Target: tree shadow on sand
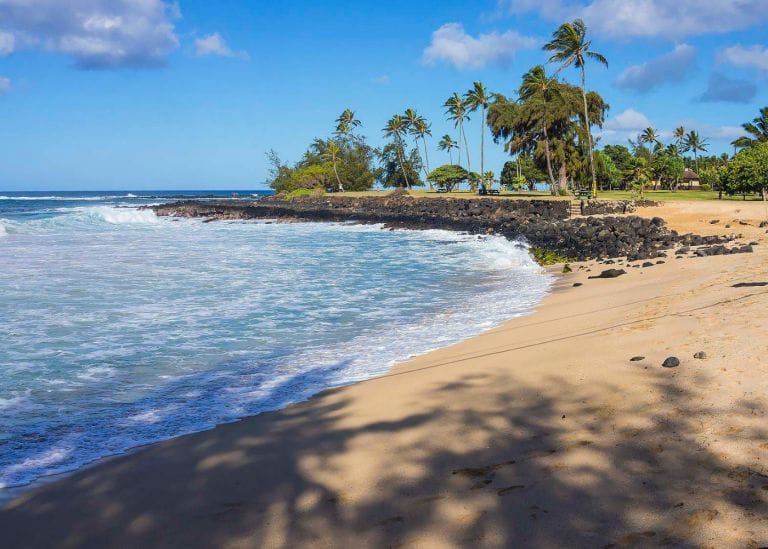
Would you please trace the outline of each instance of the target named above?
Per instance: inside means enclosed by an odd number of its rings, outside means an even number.
[[[0,539],[4,547],[109,546],[248,547],[454,545],[500,547],[699,546],[708,542],[719,524],[725,523],[743,545],[767,543],[768,476],[709,449],[705,418],[727,413],[741,428],[717,434],[719,440],[757,449],[768,433],[752,420],[766,413],[762,403],[745,399],[724,411],[698,404],[697,395],[681,389],[667,370],[653,375],[653,396],[644,401],[627,403],[617,386],[574,385],[556,377],[532,389],[507,374],[466,374],[460,380],[421,389],[421,412],[377,422],[353,415],[354,403],[343,390],[328,391],[309,402],[252,420],[224,426],[202,436],[182,437],[112,461],[26,495],[0,512]],[[346,452],[353,449],[363,461],[350,476]],[[478,405],[462,408],[457,402],[474,402]],[[499,387],[510,387],[501,397]]]

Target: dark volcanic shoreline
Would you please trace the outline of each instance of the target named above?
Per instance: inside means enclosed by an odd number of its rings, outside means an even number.
[[[664,220],[658,217],[650,219],[631,215],[612,215],[597,217],[570,216],[570,201],[433,198],[420,199],[403,196],[361,197],[323,197],[315,198],[305,197],[288,201],[273,197],[247,202],[240,200],[214,201],[181,201],[151,207],[158,216],[205,218],[209,220],[243,220],[272,219],[280,221],[333,221],[337,222],[380,223],[392,228],[457,230],[474,234],[499,234],[511,239],[521,238],[533,245],[572,260],[600,259],[626,256],[631,260],[659,257],[677,246],[713,246],[713,253],[730,253],[741,249],[729,250],[722,245],[733,237],[682,235],[668,229]]]

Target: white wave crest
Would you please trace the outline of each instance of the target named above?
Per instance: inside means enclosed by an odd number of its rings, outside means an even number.
[[[106,206],[98,206],[100,207],[88,208],[83,210],[106,222],[112,224],[131,224],[158,223],[159,221],[153,210],[140,210],[132,208],[117,208]]]
[[[8,234],[5,226],[2,220],[0,220],[0,238],[2,238],[6,236]]]

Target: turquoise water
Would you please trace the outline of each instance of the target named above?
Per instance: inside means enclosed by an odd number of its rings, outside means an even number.
[[[56,196],[22,199],[0,194],[0,244],[0,488],[27,484],[45,475],[68,471],[101,457],[117,454],[136,446],[203,429],[305,399],[318,391],[384,373],[396,362],[463,339],[532,309],[549,288],[550,280],[530,258],[524,246],[498,237],[481,238],[442,231],[388,231],[379,227],[342,224],[203,223],[197,220],[159,218],[129,206],[160,199],[122,195]]]

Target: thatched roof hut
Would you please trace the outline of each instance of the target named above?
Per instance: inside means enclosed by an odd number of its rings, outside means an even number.
[[[696,182],[700,181],[700,176],[693,170],[689,168],[685,168],[682,178],[684,182]]]

